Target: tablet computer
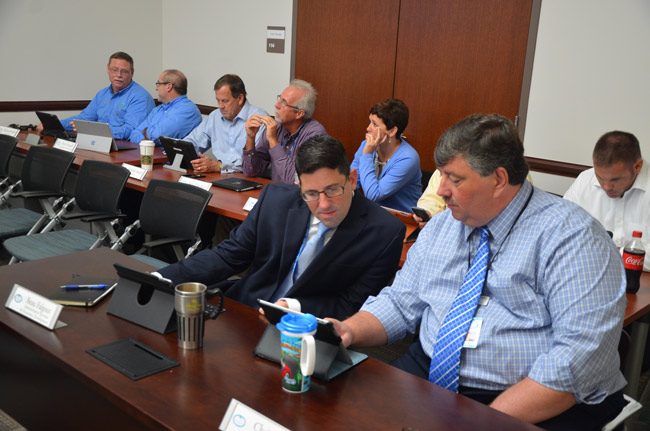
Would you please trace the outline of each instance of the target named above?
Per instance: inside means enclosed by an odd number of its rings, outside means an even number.
[[[263,184],[257,182],[236,177],[232,177],[230,178],[220,179],[212,182],[213,185],[219,187],[224,188],[238,192],[242,192],[247,191],[258,189],[263,187]]]
[[[194,145],[190,142],[163,136],[162,135],[159,139],[163,147],[170,164],[171,164],[171,168],[178,170],[183,170],[192,169],[191,161],[199,158]]]

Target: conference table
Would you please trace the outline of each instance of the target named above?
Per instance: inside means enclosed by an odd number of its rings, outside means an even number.
[[[248,213],[243,208],[249,198],[258,198],[261,191],[256,190],[237,192],[213,186],[210,190],[212,196],[205,211],[241,221],[245,219]],[[86,160],[94,160],[117,164],[124,163],[140,167],[140,153],[137,144],[121,141],[122,144],[129,144],[134,148],[107,154],[93,151],[79,149],[75,150],[75,158],[73,165],[78,167]],[[143,193],[152,179],[156,179],[177,182],[183,173],[173,170],[164,168],[164,163],[167,162],[167,157],[161,147],[155,147],[154,152],[154,169],[146,175],[143,180],[129,178],[126,187]],[[241,173],[208,173],[199,180],[210,182],[221,179],[232,177],[248,178]],[[31,146],[25,142],[26,132],[21,132],[18,137],[19,141],[17,146],[18,152],[23,154],[27,152]],[[56,140],[52,137],[46,136],[41,138],[46,145],[52,146]],[[268,184],[270,180],[263,178],[253,178],[257,183]]]
[[[178,347],[175,333],[162,335],[106,313],[110,297],[91,309],[65,307],[58,319],[68,325],[51,331],[4,307],[0,311],[0,407],[30,430],[49,429],[163,429],[200,431],[218,429],[230,401],[234,398],[269,418],[292,430],[526,430],[538,429],[467,398],[454,394],[375,359],[370,358],[327,383],[314,379],[310,391],[302,394],[292,394],[281,390],[279,365],[254,356],[252,352],[266,325],[257,310],[227,299],[224,313],[215,320],[207,320],[203,350],[183,350]],[[111,263],[118,263],[146,271],[147,266],[115,251],[102,248],[64,256],[0,267],[0,290],[5,301],[14,283],[44,295],[54,292],[74,274],[111,278],[117,277]],[[88,354],[86,350],[129,337],[180,363],[177,367],[134,381]]]

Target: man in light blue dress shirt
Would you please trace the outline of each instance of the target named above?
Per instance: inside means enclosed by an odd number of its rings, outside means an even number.
[[[437,335],[458,292],[478,247],[480,227],[487,227],[489,252],[488,271],[479,302],[472,312],[473,322],[460,354],[459,392],[505,413],[547,429],[599,429],[617,415],[625,404],[621,393],[626,381],[619,370],[618,346],[625,307],[625,279],[620,256],[603,227],[578,206],[535,188],[526,180],[528,169],[515,126],[507,119],[497,115],[474,115],[465,119],[445,132],[436,145],[435,158],[442,175],[439,192],[448,208],[427,223],[409,253],[405,264],[392,284],[375,297],[370,297],[356,315],[335,324],[346,345],[376,345],[393,342],[419,329],[418,339],[394,365],[428,379]]]
[[[147,116],[154,107],[154,101],[150,94],[141,86],[132,80],[134,72],[133,58],[128,54],[123,52],[116,52],[109,57],[109,62],[107,66],[107,72],[111,84],[98,92],[88,105],[80,114],[60,120],[64,127],[70,131],[75,129],[74,120],[84,120],[108,123],[114,138],[123,140],[128,139],[133,129],[137,127]]]
[[[159,137],[164,136],[174,138],[181,138],[185,136],[201,122],[202,118],[198,107],[186,97],[188,85],[187,77],[180,71],[173,69],[167,69],[160,74],[155,84],[160,104],[150,112],[146,119],[131,132],[129,138],[130,142],[139,143],[142,139],[152,140],[160,147]]]
[[[266,115],[265,111],[247,102],[245,85],[239,76],[232,74],[228,74],[219,78],[214,85],[215,95],[219,107],[206,118],[190,133],[183,139],[193,143],[199,153],[203,153],[200,158],[192,162],[194,170],[202,173],[209,172],[240,172],[242,168],[242,152],[247,139],[244,125],[247,119],[254,114]],[[206,153],[208,149],[212,149],[210,153]],[[262,135],[258,133],[257,140]]]

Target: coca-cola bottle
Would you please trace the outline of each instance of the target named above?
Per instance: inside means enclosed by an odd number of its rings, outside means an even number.
[[[632,236],[632,240],[625,244],[623,255],[623,261],[625,269],[627,285],[626,290],[627,293],[635,293],[639,290],[640,284],[640,277],[643,270],[644,264],[645,250],[641,240],[642,236],[642,232],[638,231],[633,231]]]

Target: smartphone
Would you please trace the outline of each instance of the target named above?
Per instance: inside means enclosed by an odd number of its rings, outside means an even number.
[[[412,212],[419,217],[425,222],[429,221],[430,220],[430,216],[428,212],[424,209],[419,207],[412,207]]]
[[[202,174],[183,174],[182,176],[194,179],[203,178],[206,176]]]

